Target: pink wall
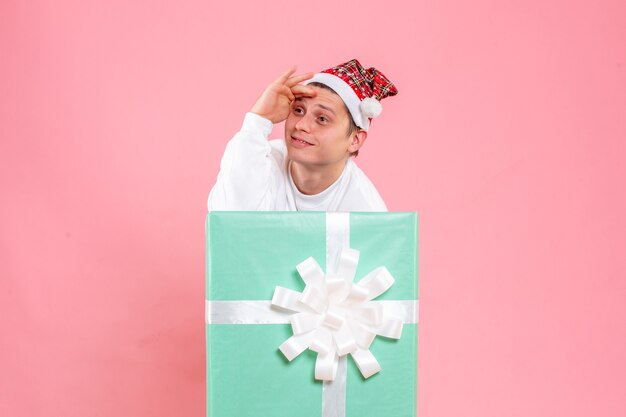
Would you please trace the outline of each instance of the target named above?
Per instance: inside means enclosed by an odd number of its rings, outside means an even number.
[[[420,313],[419,416],[626,416],[626,218],[626,8],[621,0],[580,1],[498,0],[403,2],[270,2],[251,7],[250,2],[148,1],[3,1],[0,5],[0,190],[0,416],[204,416],[203,258],[205,202],[224,146],[267,81],[295,62],[303,71],[318,70],[357,56],[367,66],[377,66],[396,83],[401,93],[388,101],[357,161],[373,179],[392,210],[417,210],[420,215]]]

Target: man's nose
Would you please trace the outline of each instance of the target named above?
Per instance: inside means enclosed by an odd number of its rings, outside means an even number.
[[[311,124],[310,115],[306,114],[301,117],[300,117],[295,126],[298,130],[309,132],[310,130],[310,122]]]

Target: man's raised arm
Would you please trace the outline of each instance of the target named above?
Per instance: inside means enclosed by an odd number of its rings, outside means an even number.
[[[280,176],[277,170],[283,169],[271,159],[272,149],[267,139],[272,130],[272,124],[279,123],[285,120],[289,114],[292,101],[299,97],[313,97],[317,92],[312,88],[298,84],[312,77],[313,73],[294,75],[296,68],[292,67],[267,86],[245,118],[241,129],[228,143],[220,164],[220,170],[217,181],[210,193],[208,201],[208,210],[264,210],[273,208],[277,181]]]

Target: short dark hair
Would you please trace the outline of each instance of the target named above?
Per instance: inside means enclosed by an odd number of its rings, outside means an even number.
[[[347,130],[346,135],[349,136],[361,129],[356,125],[348,108],[342,98],[343,104],[349,119],[348,129]],[[339,94],[330,87],[322,83],[318,82],[312,82],[307,85],[322,88],[328,90],[337,95]],[[359,151],[358,150],[349,154],[349,155],[354,157],[358,156]]]

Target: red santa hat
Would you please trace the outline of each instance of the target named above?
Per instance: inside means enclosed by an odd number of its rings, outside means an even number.
[[[386,97],[396,95],[398,91],[394,84],[375,68],[365,69],[355,58],[345,63],[323,71],[314,75],[314,77],[306,81],[305,84],[316,82],[326,85],[336,92],[342,99],[346,105],[356,125],[367,131],[370,125],[371,119],[379,116],[382,111],[380,100]]]

